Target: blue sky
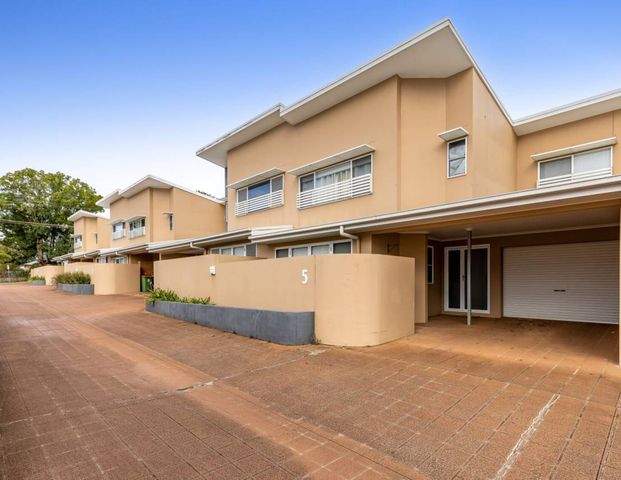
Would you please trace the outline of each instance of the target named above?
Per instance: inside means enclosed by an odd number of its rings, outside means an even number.
[[[15,1],[0,0],[0,173],[26,167],[55,171],[60,170],[89,182],[103,195],[150,172],[183,185],[222,195],[223,171],[195,156],[196,149],[278,102],[290,103],[342,75],[443,18],[450,17],[513,119],[621,86],[621,38],[618,21],[621,11],[621,2],[573,1],[320,1],[193,1],[185,0]]]

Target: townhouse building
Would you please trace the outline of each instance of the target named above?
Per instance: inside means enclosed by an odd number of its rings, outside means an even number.
[[[153,260],[171,257],[202,254],[203,250],[199,248],[189,248],[184,252],[177,252],[170,255],[149,252],[149,248],[175,241],[223,232],[225,225],[225,212],[224,201],[203,193],[191,190],[154,176],[148,175],[129,186],[112,192],[98,201],[97,205],[107,210],[107,214],[97,214],[80,210],[68,218],[74,223],[73,251],[53,260],[67,264],[65,270],[70,271],[80,270],[89,273],[97,283],[97,265],[134,265],[136,268],[118,268],[119,273],[105,276],[106,289],[98,289],[107,293],[124,293],[140,290],[140,277],[153,277]],[[115,271],[109,268],[99,270]]]
[[[621,199],[621,166],[614,162],[621,119],[621,91],[604,94],[517,120],[510,117],[450,21],[446,19],[350,73],[289,106],[279,104],[198,150],[196,155],[225,169],[227,194],[227,232],[194,239],[191,245],[204,247],[211,255],[237,255],[284,261],[297,257],[338,254],[368,254],[415,258],[413,324],[426,322],[435,315],[460,315],[470,324],[472,316],[506,317],[619,324],[619,223]],[[189,248],[190,241],[160,244],[159,251],[172,252]]]

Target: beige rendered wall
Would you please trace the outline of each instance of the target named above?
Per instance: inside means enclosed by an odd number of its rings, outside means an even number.
[[[285,311],[315,311],[315,334],[322,343],[340,345],[375,345],[414,333],[414,317],[415,263],[413,259],[380,255],[363,254],[359,255],[327,255],[265,260],[209,255],[154,262],[156,287],[170,289],[187,296],[211,297],[217,305]],[[211,264],[216,267],[216,276],[208,275]],[[303,284],[304,274],[308,280]]]
[[[472,135],[468,137],[469,145],[468,171],[473,187],[472,197],[479,197],[509,192],[516,190],[516,158],[517,138],[511,125],[479,76],[474,72],[473,77],[473,116]]]
[[[74,249],[74,253],[81,253],[100,248],[95,241],[95,234],[98,230],[97,226],[98,224],[98,218],[93,218],[83,217],[74,222],[74,235],[82,235],[82,247]]]
[[[151,197],[151,189],[146,189],[130,198],[122,198],[114,202],[110,206],[110,217],[111,221],[109,225],[110,237],[112,234],[112,222],[118,219],[126,220],[138,216],[145,216],[146,234],[145,236],[129,239],[129,225],[125,222],[125,237],[110,241],[110,247],[126,247],[132,245],[136,245],[152,241],[150,233],[152,228],[150,215]]]
[[[189,193],[179,189],[173,188],[171,194],[171,210],[174,214],[174,227],[173,231],[174,239],[181,239],[211,235],[225,231],[225,209],[224,205]],[[167,220],[166,215],[161,215],[166,222]],[[160,237],[154,237],[158,242]],[[161,212],[155,212],[156,215]]]
[[[297,125],[283,124],[256,138],[228,152],[228,184],[273,168],[279,168],[285,171],[313,162],[362,144],[369,144],[377,150],[374,157],[373,194],[357,198],[301,210],[296,209],[297,177],[290,174],[285,175],[284,182],[285,193],[284,206],[239,217],[234,215],[235,191],[229,188],[227,192],[230,207],[228,212],[229,230],[259,226],[282,225],[306,226],[397,210],[398,168],[397,139],[399,78],[394,77]]]
[[[45,278],[45,285],[53,285],[52,281],[55,276],[61,273],[64,273],[64,268],[61,264],[60,266],[54,265],[47,265],[45,266],[39,267],[32,269],[30,273],[31,277],[34,276],[41,276]]]
[[[91,282],[95,287],[95,294],[99,295],[120,294],[135,293],[139,292],[140,286],[140,279],[139,266],[136,264],[105,264],[78,262],[65,265],[65,272],[74,272],[79,271],[87,273],[91,276]]]
[[[154,286],[161,289],[172,290],[182,296],[195,297],[216,297],[216,276],[212,276],[209,271],[209,266],[215,266],[218,278],[221,264],[236,262],[244,262],[256,260],[251,257],[243,257],[216,255],[197,255],[163,260],[154,262]]]
[[[536,188],[537,180],[537,163],[530,156],[534,154],[608,138],[614,136],[621,137],[621,110],[608,113],[518,137],[517,146],[517,190]],[[616,161],[620,148],[616,144],[613,148],[613,175],[621,174],[621,162]]]
[[[415,287],[416,309],[415,318],[417,323],[426,323],[428,319],[427,306],[426,258],[426,254],[427,240],[426,235],[418,234],[401,234],[399,237],[399,255],[403,257],[408,257],[416,259],[415,278]]]
[[[108,219],[100,217],[96,219],[96,231],[98,235],[98,240],[93,249],[99,249],[106,248],[110,247],[112,233],[111,230],[111,226]]]

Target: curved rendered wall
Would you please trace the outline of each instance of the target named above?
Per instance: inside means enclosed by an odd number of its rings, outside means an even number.
[[[170,289],[184,296],[209,296],[217,305],[291,312],[315,311],[315,337],[319,343],[350,346],[378,345],[414,333],[415,260],[410,258],[371,254],[353,254],[349,255],[330,255],[276,259],[261,259],[234,261],[232,257],[208,255],[155,262],[155,287]]]

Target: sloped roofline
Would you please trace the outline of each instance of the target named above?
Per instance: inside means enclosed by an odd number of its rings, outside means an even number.
[[[394,60],[397,55],[415,47],[426,39],[447,30],[452,34],[459,47],[477,73],[518,137],[519,136],[621,108],[621,89],[584,99],[515,120],[513,120],[493,89],[449,18],[440,21],[343,76],[286,107],[280,103],[260,114],[201,148],[196,153],[199,157],[225,168],[228,151],[284,123],[296,124],[321,112],[345,100],[344,94],[326,102],[325,98],[333,93],[335,89],[356,83],[364,83],[368,88],[380,82],[373,76],[373,69],[383,64]],[[351,96],[360,92],[353,87]],[[393,76],[399,73],[394,71]]]
[[[156,176],[149,174],[124,189],[117,189],[112,192],[101,199],[95,204],[101,207],[109,208],[112,203],[122,198],[129,198],[139,193],[148,188],[161,188],[168,189],[175,188],[222,205],[223,201],[213,196],[192,190]]]

